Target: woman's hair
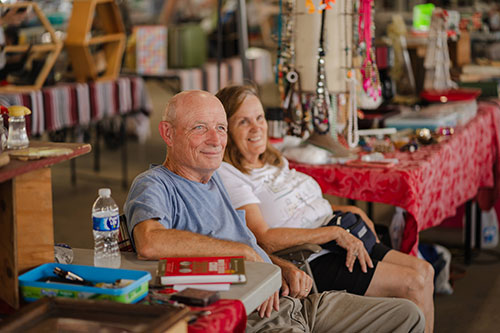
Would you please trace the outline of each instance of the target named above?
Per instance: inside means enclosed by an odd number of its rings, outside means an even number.
[[[247,85],[235,85],[226,87],[220,90],[216,95],[223,105],[229,122],[231,117],[235,114],[247,96],[259,96],[255,87]],[[229,163],[245,174],[250,173],[251,169],[243,165],[243,156],[234,141],[231,132],[229,132],[227,144],[224,156],[224,161]],[[264,164],[270,164],[276,166],[281,166],[283,163],[280,152],[275,148],[268,141],[265,152],[260,155],[259,158]]]

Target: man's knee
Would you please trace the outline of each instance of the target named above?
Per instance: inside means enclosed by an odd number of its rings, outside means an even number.
[[[303,332],[307,331],[307,325],[301,313],[302,305],[299,299],[285,296],[280,298],[279,311],[272,311],[270,318],[261,318],[256,311],[249,315],[247,319],[246,333],[271,332],[288,332],[292,333],[297,332]]]
[[[424,332],[425,328],[425,318],[423,313],[417,305],[413,302],[409,300],[405,299],[393,299],[398,302],[398,308],[393,318],[399,318],[401,322],[402,333],[406,327],[408,332]]]

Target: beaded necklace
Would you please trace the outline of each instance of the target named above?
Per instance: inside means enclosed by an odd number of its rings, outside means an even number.
[[[282,17],[284,22],[284,30],[281,37],[280,54],[278,84],[282,102],[282,107],[284,111],[284,119],[288,126],[288,134],[301,137],[305,134],[307,127],[308,115],[303,104],[300,76],[295,67],[295,53],[294,32],[295,20],[294,16],[295,8],[295,0],[288,0],[286,1]]]
[[[347,110],[348,114],[347,121],[347,128],[348,132],[347,137],[347,142],[349,147],[353,148],[357,146],[359,141],[358,125],[357,110],[357,92],[356,94],[357,86],[356,76],[351,69],[347,73],[347,77],[349,97],[348,105]]]
[[[378,70],[374,60],[375,59],[374,52],[372,45],[372,39],[374,36],[374,26],[372,20],[372,8],[373,0],[360,0],[358,27],[358,32],[360,51],[366,53],[360,70],[362,77],[362,86],[364,91],[371,97],[375,99],[381,96],[381,89],[379,79]]]
[[[330,126],[329,119],[330,99],[327,85],[325,65],[324,34],[324,28],[325,24],[326,10],[322,10],[321,15],[320,37],[318,51],[317,77],[316,94],[315,102],[313,108],[313,127],[318,134],[324,134],[328,133]]]

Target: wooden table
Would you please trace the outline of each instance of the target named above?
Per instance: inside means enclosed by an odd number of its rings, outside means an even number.
[[[241,301],[245,307],[247,315],[253,311],[275,292],[281,287],[281,271],[279,267],[269,263],[253,262],[245,261],[245,269],[247,278],[247,282],[244,284],[231,285],[230,290],[226,291],[220,291],[221,299],[237,299]],[[158,261],[146,261],[137,259],[135,253],[131,252],[121,252],[121,264],[120,268],[124,269],[141,270],[150,272],[153,278],[155,278]],[[74,253],[74,259],[73,264],[86,265],[93,265],[93,250],[89,249],[73,249]]]
[[[54,240],[52,206],[52,191],[50,166],[90,152],[92,146],[82,143],[57,143],[32,141],[30,147],[44,147],[69,148],[73,150],[71,154],[28,161],[12,160],[0,170],[0,298],[14,308],[19,308],[18,279],[18,274],[41,264],[54,261]]]

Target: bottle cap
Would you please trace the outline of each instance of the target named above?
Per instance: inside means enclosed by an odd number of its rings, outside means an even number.
[[[111,193],[111,190],[108,188],[102,188],[98,190],[98,195],[102,197],[110,197]]]
[[[31,114],[31,110],[24,106],[19,105],[16,105],[8,107],[9,116],[19,117]]]

